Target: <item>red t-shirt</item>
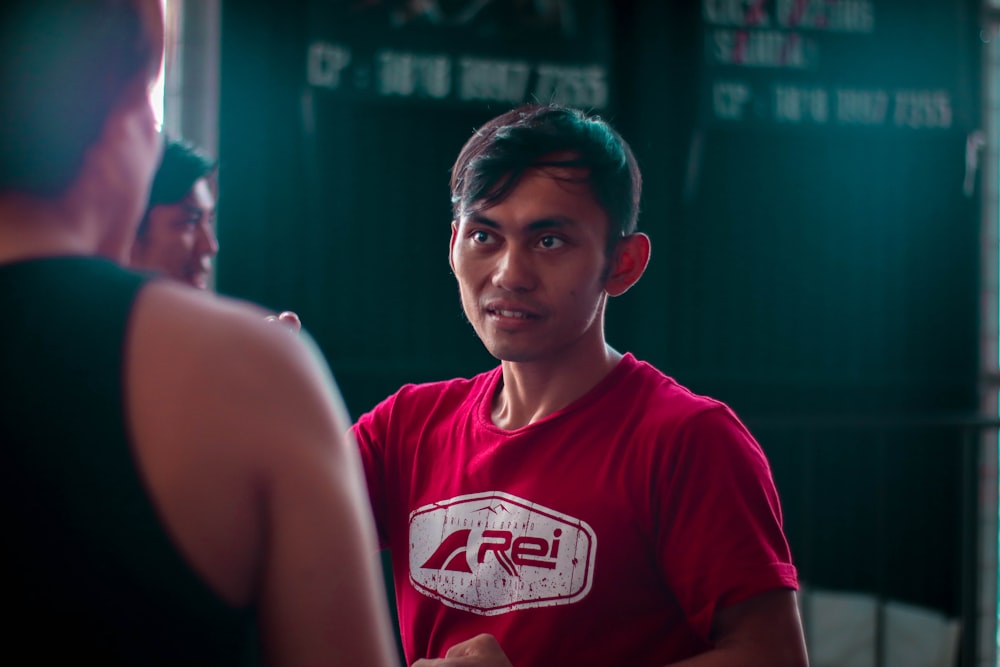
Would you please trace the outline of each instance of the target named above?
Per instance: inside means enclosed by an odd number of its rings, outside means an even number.
[[[472,378],[405,386],[360,418],[355,426],[381,540],[391,551],[402,640],[407,660],[442,657],[449,647],[482,632],[494,634],[516,667],[564,665],[660,666],[705,651],[714,611],[773,588],[797,588],[797,577],[782,528],[779,502],[768,463],[758,444],[726,405],[693,393],[629,353],[605,379],[572,405],[533,424],[509,432],[494,425],[489,415],[501,372],[499,368]]]

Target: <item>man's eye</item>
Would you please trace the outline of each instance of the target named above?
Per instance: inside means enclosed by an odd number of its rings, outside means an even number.
[[[561,247],[566,244],[564,240],[555,236],[545,236],[540,239],[539,244],[542,247],[548,249],[553,249]]]
[[[492,235],[488,232],[482,230],[478,230],[471,233],[471,238],[475,243],[480,244],[488,243],[492,239]]]

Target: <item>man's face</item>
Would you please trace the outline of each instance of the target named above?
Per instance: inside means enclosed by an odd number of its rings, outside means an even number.
[[[158,272],[201,289],[207,288],[211,274],[213,260],[218,251],[218,243],[215,232],[215,198],[205,178],[198,180],[184,198],[178,203],[155,206],[150,210],[147,225],[143,234],[137,238],[133,247],[131,264],[133,268]]]
[[[607,215],[582,179],[587,173],[581,168],[546,167],[528,170],[506,199],[494,206],[464,215],[453,224],[450,255],[466,316],[491,354],[504,361],[544,361],[563,362],[584,359],[604,346],[603,315],[606,296],[603,278],[607,264],[606,239],[609,223]]]

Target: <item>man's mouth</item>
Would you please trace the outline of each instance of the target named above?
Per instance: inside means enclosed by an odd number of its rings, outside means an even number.
[[[510,318],[527,319],[531,317],[530,315],[524,312],[501,309],[488,310],[489,313]]]
[[[487,317],[508,320],[514,320],[527,321],[539,319],[541,316],[538,311],[532,308],[521,307],[517,304],[497,302],[484,304],[483,310]]]

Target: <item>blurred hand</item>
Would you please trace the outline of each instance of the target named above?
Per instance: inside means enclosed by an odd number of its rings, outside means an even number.
[[[291,311],[284,311],[276,316],[272,315],[265,318],[267,322],[279,322],[289,327],[293,332],[297,333],[301,331],[301,321],[297,314]]]
[[[512,667],[511,663],[495,638],[488,634],[482,634],[452,646],[447,652],[445,658],[439,659],[420,659],[413,663],[412,667]]]

